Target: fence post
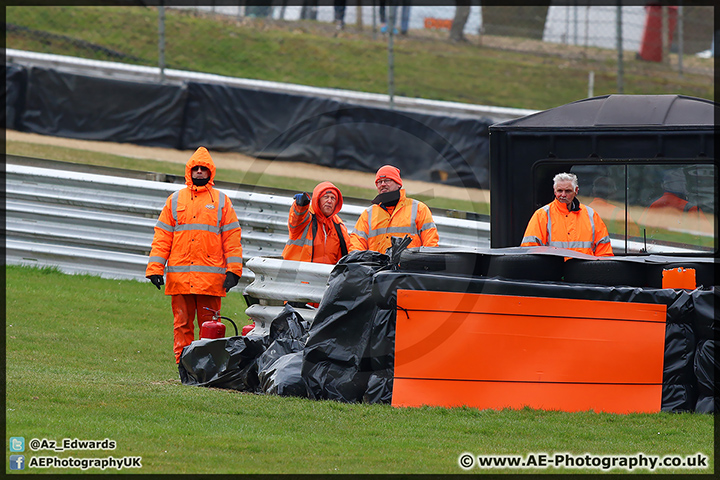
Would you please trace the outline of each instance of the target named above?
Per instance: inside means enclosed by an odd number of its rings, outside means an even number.
[[[661,8],[661,64],[669,64],[669,30],[668,7],[664,5]]]
[[[394,110],[394,67],[393,46],[395,19],[396,8],[393,7],[391,2],[388,2],[388,33],[388,80],[389,106],[390,110]]]
[[[618,4],[616,8],[616,31],[618,64],[617,71],[617,93],[622,94],[623,92],[623,53],[622,30],[622,0],[618,0]]]
[[[159,31],[158,46],[160,77],[160,82],[163,83],[165,79],[164,71],[165,67],[165,15],[163,3],[162,1],[159,7],[158,5],[158,24]]]
[[[683,66],[684,44],[683,38],[684,34],[684,28],[683,23],[684,23],[682,2],[680,1],[678,5],[678,16],[677,20],[678,24],[678,34],[677,38],[678,44],[678,67],[679,75],[682,76],[683,74]]]

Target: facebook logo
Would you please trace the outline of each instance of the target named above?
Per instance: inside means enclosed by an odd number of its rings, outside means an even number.
[[[25,466],[25,464],[24,455],[11,455],[10,458],[10,470],[24,470]]]
[[[24,437],[10,437],[10,451],[13,452],[24,452],[25,446],[25,442]]]

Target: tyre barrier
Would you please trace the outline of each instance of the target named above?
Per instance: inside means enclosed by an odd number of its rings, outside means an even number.
[[[710,287],[715,285],[714,263],[670,261],[666,263],[654,263],[605,258],[589,260],[569,257],[566,262],[560,255],[502,254],[480,251],[476,253],[464,252],[432,252],[427,249],[408,249],[401,254],[400,270],[442,273],[459,275],[497,277],[509,279],[536,281],[558,281],[567,283],[588,284],[607,286],[624,286],[654,288],[662,288],[663,270],[680,268],[693,268],[696,273],[696,283],[698,287]]]
[[[487,257],[483,255],[479,255],[468,253],[445,253],[419,252],[415,250],[406,250],[401,253],[400,262],[400,269],[403,270],[423,272],[432,272],[461,275],[482,276],[486,275],[487,271]]]
[[[487,277],[500,277],[508,279],[520,279],[532,281],[561,281],[563,274],[563,266],[564,260],[562,256],[546,255],[491,255],[489,259],[487,273]]]
[[[621,285],[639,287],[646,285],[644,264],[632,262],[625,262],[617,260],[594,260],[568,259],[564,266],[564,281],[569,283],[592,284],[607,286],[614,286]]]
[[[435,252],[407,250],[400,255],[400,270],[439,273],[455,275],[497,277],[535,281],[561,281],[563,274],[563,257],[551,255],[494,254],[451,252]]]

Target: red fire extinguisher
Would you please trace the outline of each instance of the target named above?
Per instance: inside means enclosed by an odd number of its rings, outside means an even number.
[[[250,324],[246,325],[243,327],[241,332],[242,336],[245,336],[252,331],[255,327],[255,323],[254,321]]]
[[[205,308],[213,313],[212,319],[203,323],[201,326],[200,334],[200,338],[213,339],[221,338],[225,337],[226,326],[219,320],[222,319],[230,321],[234,327],[235,331],[235,336],[238,336],[238,330],[236,325],[232,319],[220,315],[218,311],[214,311],[206,307]]]

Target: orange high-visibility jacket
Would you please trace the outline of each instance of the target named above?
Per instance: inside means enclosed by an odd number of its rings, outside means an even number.
[[[242,276],[241,228],[230,199],[223,193],[213,188],[216,169],[207,149],[200,147],[191,157],[185,167],[186,188],[172,194],[167,200],[157,222],[145,276],[166,274],[165,295],[194,294],[226,296],[223,286],[227,270]],[[192,184],[191,168],[198,165],[207,167],[210,171],[210,181],[204,186],[198,187]]]
[[[299,206],[294,202],[290,209],[288,220],[289,239],[282,253],[282,259],[330,264],[334,264],[348,252],[349,236],[346,226],[337,214],[341,210],[343,203],[343,198],[339,189],[330,182],[322,182],[314,188],[310,205]],[[319,200],[329,189],[336,195],[337,201],[336,206],[330,217],[326,217],[320,210]]]
[[[350,250],[371,250],[383,253],[391,246],[391,237],[403,237],[407,234],[413,239],[408,248],[423,246],[438,246],[438,232],[429,208],[422,202],[406,197],[405,190],[400,188],[400,198],[397,204],[390,213],[379,205],[372,205],[362,212],[350,237]]]
[[[609,235],[606,226],[598,214],[591,208],[581,203],[578,211],[568,211],[567,205],[556,200],[535,211],[526,229],[521,246],[553,246],[559,248],[564,248],[596,256],[613,256]]]

